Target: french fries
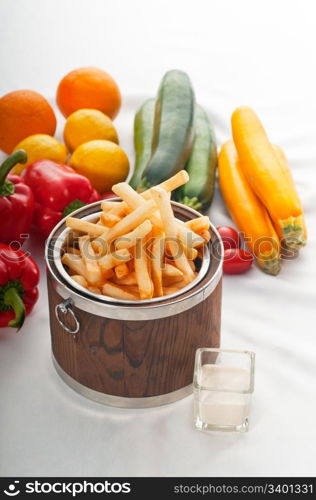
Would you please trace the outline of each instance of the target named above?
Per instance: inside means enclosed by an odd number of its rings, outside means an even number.
[[[121,220],[121,217],[118,215],[114,213],[108,212],[110,213],[104,212],[103,212],[100,217],[100,221],[103,225],[108,227],[112,227],[116,224]]]
[[[165,243],[163,235],[156,237],[153,240],[151,252],[152,253],[151,262],[151,271],[154,289],[155,296],[159,297],[163,296],[163,292],[162,281],[163,271],[162,269],[163,265],[164,249]]]
[[[66,247],[65,249],[65,253],[70,253],[75,254],[81,256],[81,254],[80,250],[74,247]]]
[[[162,270],[162,277],[165,278],[176,278],[180,277],[182,280],[183,274],[179,269],[174,266],[170,264],[166,263],[163,269]]]
[[[104,232],[104,228],[100,225],[83,220],[72,217],[69,216],[66,220],[66,226],[69,227],[74,230],[80,231],[86,233],[90,236],[92,237],[96,237],[101,236]]]
[[[188,227],[184,225],[181,221],[177,220],[176,219],[177,225],[177,233],[178,237],[182,243],[186,246],[189,246],[194,248],[203,245],[205,241],[203,237],[193,231]]]
[[[197,249],[192,247],[188,247],[182,244],[183,250],[186,256],[189,260],[194,260],[196,259],[198,255],[198,251]]]
[[[157,186],[158,187],[165,190],[165,191],[170,193],[172,191],[176,189],[182,185],[187,183],[189,181],[189,177],[188,173],[184,170],[181,170],[176,174],[168,179]],[[151,189],[147,190],[140,194],[145,199],[151,199]]]
[[[137,283],[135,271],[130,272],[129,270],[129,274],[122,278],[117,278],[115,275],[113,279],[114,283],[121,285],[137,285]]]
[[[95,286],[88,286],[87,289],[92,292],[97,294],[101,294],[102,293],[100,288]]]
[[[115,245],[116,249],[130,248],[136,245],[137,239],[142,239],[150,233],[152,229],[152,223],[148,220],[146,220],[142,223],[132,231],[116,239]]]
[[[124,201],[130,208],[135,209],[142,206],[146,203],[145,199],[130,186],[127,183],[123,182],[117,184],[112,187],[113,192],[123,199]],[[161,227],[161,221],[158,213],[151,214],[151,219],[155,226]],[[147,200],[147,201],[151,201],[151,197]]]
[[[147,258],[144,246],[144,240],[137,239],[136,246],[135,252],[136,252],[134,263],[135,267],[135,273],[138,286],[139,290],[140,299],[144,300],[152,298],[154,293],[153,286],[149,273]]]
[[[157,187],[155,188],[151,188],[152,195],[159,209],[165,232],[166,238],[166,244],[174,260],[175,264],[182,272],[184,276],[183,280],[188,283],[194,279],[194,274],[189,264],[188,260],[181,247],[178,240],[174,237],[177,233],[177,227],[170,202],[168,197],[166,191]]]
[[[126,183],[124,182],[120,182],[122,183],[115,184],[112,188],[113,192],[119,197],[128,205],[133,209],[137,208],[145,203],[145,199],[130,186]]]
[[[128,250],[126,249],[122,249],[120,250],[115,251],[117,252],[107,254],[99,259],[98,261],[99,265],[103,271],[107,271],[118,265],[122,264],[122,263],[127,261],[132,258],[132,257]]]
[[[210,234],[209,230],[203,230],[203,232],[202,230],[200,234],[204,239],[207,244],[209,242],[211,238],[211,234]]]
[[[114,215],[121,217],[126,214],[127,209],[127,205],[123,202],[111,201],[104,201],[101,203],[101,207],[103,211],[111,214]]]
[[[88,283],[86,279],[81,275],[72,275],[72,279],[77,283],[82,286],[86,288],[88,287]]]
[[[98,237],[97,244],[98,251],[102,254],[106,253],[108,244],[115,239],[125,234],[134,229],[147,219],[154,211],[156,209],[153,201],[149,200],[128,215],[124,218],[119,221],[116,225],[106,232]]]
[[[115,274],[118,279],[119,279],[123,278],[129,274],[129,269],[126,263],[122,263],[122,264],[117,265],[114,269]]]
[[[82,257],[86,269],[86,273],[89,277],[89,282],[92,284],[96,284],[100,282],[102,278],[101,270],[99,266],[97,259],[96,261],[96,256],[90,241],[90,237],[87,235],[79,238],[79,247]]]
[[[80,275],[88,281],[88,277],[84,263],[82,258],[78,255],[69,253],[65,253],[62,257],[62,263],[68,267],[68,268],[76,273],[76,275]]]
[[[115,285],[109,282],[108,282],[103,285],[102,290],[103,295],[107,295],[114,298],[124,300],[136,300],[139,298],[135,293],[131,293],[127,291],[126,291],[121,287],[117,285]]]
[[[185,226],[193,231],[197,233],[200,233],[201,231],[208,230],[208,229],[210,225],[210,221],[208,216],[202,216],[188,221],[184,223]]]
[[[101,202],[102,211],[98,221],[94,222],[68,217],[66,221],[67,227],[71,229],[61,259],[73,281],[94,293],[125,301],[148,300],[155,297],[162,297],[181,290],[197,276],[195,260],[203,255],[203,247],[211,238],[209,230],[210,221],[206,215],[184,222],[174,217],[170,197],[172,191],[188,181],[188,173],[183,170],[164,182],[140,194],[135,191],[126,183],[118,183],[112,187],[113,191],[123,201],[105,200]]]

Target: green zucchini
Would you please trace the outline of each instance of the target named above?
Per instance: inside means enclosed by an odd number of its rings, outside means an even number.
[[[175,199],[180,202],[194,209],[204,211],[210,206],[214,191],[216,170],[217,166],[217,150],[215,134],[213,127],[204,109],[198,105],[196,106],[195,131],[195,137],[191,154],[185,168],[188,173],[190,178],[188,182],[175,191]]]
[[[145,170],[142,182],[142,187],[147,188],[151,186],[159,184],[183,168],[190,155],[193,141],[194,131],[194,117],[195,101],[194,92],[189,78],[187,74],[178,70],[171,70],[164,75],[159,88],[156,102],[152,146],[152,156]]]
[[[151,157],[153,129],[155,105],[155,99],[152,98],[145,101],[136,113],[134,121],[134,137],[135,159],[134,171],[129,183],[134,189],[137,189],[141,181],[142,176],[147,164]]]

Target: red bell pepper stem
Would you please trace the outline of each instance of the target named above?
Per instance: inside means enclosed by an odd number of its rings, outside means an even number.
[[[3,301],[5,305],[12,307],[15,313],[15,318],[8,322],[8,326],[17,328],[18,330],[22,327],[26,315],[25,308],[24,304],[19,293],[17,289],[13,287],[9,287],[4,294]]]
[[[27,155],[25,151],[23,150],[17,150],[6,159],[3,163],[0,168],[0,190],[4,185],[6,181],[6,178],[9,173],[14,166],[18,163],[26,163],[27,159]]]

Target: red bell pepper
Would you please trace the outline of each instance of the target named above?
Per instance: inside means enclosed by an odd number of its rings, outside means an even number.
[[[1,222],[0,241],[10,244],[14,247],[19,247],[23,240],[28,237],[29,230],[31,225],[34,209],[34,198],[30,187],[25,184],[20,176],[9,174],[10,170],[18,163],[24,163],[28,160],[25,150],[18,150],[8,157],[0,167],[0,216]]]
[[[31,257],[21,250],[15,250],[4,243],[0,243],[0,327],[10,326],[19,329],[22,327],[25,317],[32,309],[38,298],[38,291],[37,287],[39,280],[39,270],[37,265]]]
[[[87,178],[75,172],[71,167],[48,160],[39,160],[26,168],[23,172],[23,177],[27,185],[32,189],[35,200],[35,204],[34,225],[43,235],[47,237],[55,226],[61,219],[80,207],[93,202],[98,201],[100,197]]]

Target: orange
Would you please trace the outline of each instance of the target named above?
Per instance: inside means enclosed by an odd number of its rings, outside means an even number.
[[[129,161],[125,152],[115,143],[105,140],[94,140],[80,145],[74,152],[71,157],[69,163],[72,168],[82,175],[88,178],[95,189],[101,193],[111,190],[112,186],[117,183],[125,180],[129,171]]]
[[[64,140],[69,150],[73,151],[80,145],[88,141],[101,139],[102,140],[108,140],[118,144],[118,136],[115,128],[110,118],[99,110],[93,109],[81,109],[71,114],[67,119],[64,129]]]
[[[76,110],[86,108],[98,109],[107,115],[112,119],[117,115],[121,105],[121,94],[118,86],[111,76],[101,69],[90,67],[85,67],[74,70],[67,74],[60,82],[57,91],[56,99],[59,108],[63,115],[67,117]]]
[[[50,135],[54,135],[56,128],[56,118],[53,110],[48,102],[43,96],[36,92],[31,90],[17,90],[4,95],[0,100],[0,148],[8,154],[12,153],[15,146],[24,138],[34,134],[41,133]]]

